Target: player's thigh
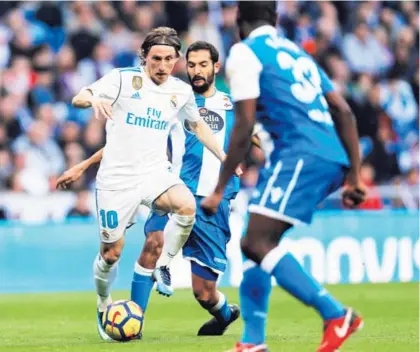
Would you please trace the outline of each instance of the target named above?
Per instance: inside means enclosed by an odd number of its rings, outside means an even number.
[[[112,191],[104,190],[96,190],[97,211],[97,215],[99,227],[99,233],[101,242],[110,246],[110,244],[115,243],[121,239],[124,235],[127,227],[131,226],[135,221],[135,215],[140,202],[139,199],[138,189],[127,189],[123,190]]]
[[[160,215],[154,212],[155,211],[150,211],[150,213],[144,227],[144,231],[147,238],[149,234],[153,232],[158,232],[163,231],[166,225],[169,220],[169,218],[167,214],[163,215]]]
[[[185,259],[198,263],[210,269],[218,275],[223,274],[226,269],[227,263],[227,257],[226,248],[231,236],[228,222],[229,210],[229,202],[224,200],[219,207],[218,211],[215,215],[209,216],[204,213],[199,206],[197,209],[196,220],[191,233],[183,248],[183,255]]]
[[[180,215],[194,215],[196,210],[196,205],[194,197],[189,189],[183,184],[177,184],[169,188],[156,199],[153,204],[154,208],[165,212],[172,213],[176,213]]]

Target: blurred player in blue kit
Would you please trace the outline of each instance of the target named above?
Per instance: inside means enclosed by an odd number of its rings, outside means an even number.
[[[260,169],[258,181],[249,205],[249,222],[245,237],[241,241],[242,251],[248,260],[244,264],[244,276],[240,288],[240,304],[245,327],[242,338],[233,351],[238,352],[252,352],[267,351],[265,340],[265,330],[272,275],[280,286],[303,303],[317,310],[324,322],[324,335],[317,352],[335,352],[351,334],[363,326],[363,319],[351,308],[347,308],[336,299],[309,274],[302,267],[292,254],[284,251],[281,245],[281,239],[292,226],[303,223],[309,224],[318,204],[345,183],[342,200],[346,206],[353,207],[361,203],[365,197],[365,188],[359,177],[360,159],[357,129],[352,111],[342,96],[335,91],[332,82],[314,60],[292,42],[278,34],[276,28],[276,3],[267,1],[255,2],[239,2],[237,20],[242,41],[233,46],[226,64],[226,71],[229,78],[232,98],[235,103],[236,122],[232,134],[227,156],[215,192],[200,204],[206,212],[217,214],[226,188],[236,167],[242,160],[248,148],[255,121],[260,123],[267,138],[262,138],[262,148],[267,156],[265,166]]]
[[[236,176],[228,182],[216,216],[209,216],[198,207],[194,227],[183,248],[183,257],[191,262],[192,285],[195,298],[213,317],[199,329],[198,335],[222,335],[229,325],[239,317],[239,307],[228,304],[226,297],[217,290],[217,279],[225,271],[227,263],[226,246],[231,236],[229,227],[230,201],[234,199],[239,189],[239,180]],[[212,44],[205,42],[195,42],[188,49],[186,55],[188,76],[194,92],[199,114],[211,128],[220,148],[227,149],[230,135],[234,122],[233,104],[229,95],[216,89],[215,84],[215,76],[220,68],[218,51]],[[201,144],[186,119],[173,125],[170,132],[169,146],[172,161],[171,172],[180,177],[195,197],[197,205],[215,189],[222,163]],[[169,296],[173,293],[168,261],[160,255],[171,245],[172,237],[164,230],[169,220],[168,214],[162,216],[151,211],[145,226],[146,240],[141,254],[135,266],[132,284],[131,298],[146,312],[151,291],[156,281],[158,293]],[[93,156],[65,172],[58,182],[62,185],[77,180],[89,166],[100,161],[102,149]],[[259,144],[254,136],[254,143]],[[242,173],[238,167],[237,174]]]

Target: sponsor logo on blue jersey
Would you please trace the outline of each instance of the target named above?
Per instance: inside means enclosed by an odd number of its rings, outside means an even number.
[[[204,107],[200,108],[199,109],[199,114],[208,125],[214,133],[217,133],[221,131],[224,127],[225,123],[222,117],[216,112],[208,109]],[[188,132],[193,134],[189,125],[187,121],[184,122],[184,127]]]

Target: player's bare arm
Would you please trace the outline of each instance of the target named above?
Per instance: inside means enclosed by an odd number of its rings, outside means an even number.
[[[333,91],[325,95],[331,111],[337,131],[349,158],[351,166],[346,178],[346,184],[343,193],[343,201],[344,205],[352,208],[355,207],[364,201],[366,197],[366,189],[360,177],[360,166],[361,162],[359,146],[359,140],[356,122],[353,112],[343,97],[338,93]]]
[[[59,177],[56,184],[56,188],[60,188],[65,189],[72,183],[76,182],[90,166],[100,162],[102,160],[103,152],[103,147],[89,158],[84,160],[78,164],[67,170]]]
[[[195,122],[189,121],[189,125],[192,130],[203,145],[211,151],[219,160],[223,162],[226,156],[223,150],[219,146],[216,139],[213,134],[212,130],[210,128],[205,121],[201,119]]]
[[[236,119],[234,127],[232,131],[231,138],[228,151],[227,156],[224,162],[217,186],[213,194],[205,198],[201,204],[202,208],[209,213],[215,213],[223,197],[224,190],[229,180],[232,176],[239,163],[244,159],[249,147],[255,121],[256,104],[257,100],[255,99],[248,99],[236,102],[235,105],[235,113]]]
[[[89,89],[82,89],[72,100],[72,105],[75,107],[85,109],[83,108],[88,108],[92,107],[94,111],[94,115],[96,119],[103,118],[108,119],[112,119],[112,101],[108,99],[94,97],[92,91]]]

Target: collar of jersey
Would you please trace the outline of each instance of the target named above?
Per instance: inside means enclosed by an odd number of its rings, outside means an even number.
[[[267,35],[269,35],[275,37],[277,34],[277,29],[274,27],[270,25],[263,25],[259,27],[258,27],[251,32],[248,37],[250,38],[254,38],[258,36]]]
[[[148,74],[144,69],[143,74],[143,78],[144,76],[145,80],[149,82],[152,86],[153,87],[157,89],[164,89],[168,83],[170,78],[171,78],[171,75],[169,75],[167,80],[162,84],[161,85],[157,85],[148,75]]]

